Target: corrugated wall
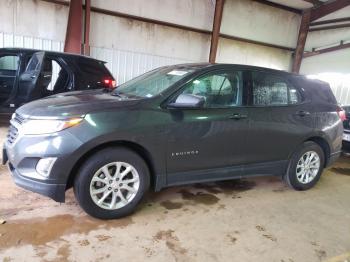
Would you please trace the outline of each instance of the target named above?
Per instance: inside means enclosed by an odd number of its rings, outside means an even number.
[[[175,64],[193,62],[195,61],[184,60],[168,57],[146,54],[135,52],[125,51],[121,50],[104,48],[96,47],[91,47],[91,56],[95,58],[103,60],[107,62],[107,66],[115,78],[118,84],[123,83],[141,74],[161,66]]]
[[[117,81],[119,85],[143,73],[151,70],[160,66],[183,63],[194,62],[194,61],[179,59],[174,58],[141,53],[121,50],[96,47],[91,46],[91,56],[98,59],[103,60],[107,62],[107,66]],[[53,51],[63,51],[64,44],[63,42],[26,36],[20,36],[12,34],[0,32],[0,47],[17,47],[39,49]]]

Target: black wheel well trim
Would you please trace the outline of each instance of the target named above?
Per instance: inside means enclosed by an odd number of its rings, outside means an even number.
[[[320,136],[313,136],[304,141],[304,142],[311,141],[319,145],[323,151],[324,153],[325,158],[324,161],[324,167],[326,167],[327,166],[330,159],[330,148],[329,144],[326,139]]]
[[[153,159],[149,151],[139,144],[134,142],[123,140],[114,141],[106,142],[95,147],[91,148],[86,152],[78,159],[69,173],[67,180],[66,186],[66,190],[72,187],[76,175],[79,169],[84,162],[91,156],[97,152],[109,147],[121,147],[126,148],[133,151],[139,155],[145,162],[150,172],[150,180],[151,178],[150,184],[152,188],[155,188],[156,182],[156,178]]]
[[[324,167],[327,167],[328,163],[330,159],[330,148],[329,144],[326,139],[321,136],[317,135],[315,135],[307,138],[301,142],[302,143],[298,145],[290,155],[288,159],[291,160],[294,154],[298,148],[299,147],[304,143],[310,141],[315,143],[319,145],[323,151],[324,153],[325,158],[324,161]],[[286,171],[286,173],[282,176],[285,176],[289,171],[291,161],[289,161]]]

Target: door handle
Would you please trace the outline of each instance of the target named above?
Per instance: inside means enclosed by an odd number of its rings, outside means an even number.
[[[302,117],[309,116],[310,114],[310,112],[301,110],[301,111],[296,112],[295,114]]]
[[[229,119],[238,120],[242,119],[247,118],[247,115],[236,113],[233,114],[228,117]]]
[[[35,76],[34,74],[30,76],[30,78],[35,79],[36,78],[36,74]]]

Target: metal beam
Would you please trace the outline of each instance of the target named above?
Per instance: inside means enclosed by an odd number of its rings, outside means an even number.
[[[345,24],[340,24],[336,25],[326,26],[320,27],[310,28],[309,31],[310,32],[325,30],[331,30],[335,29],[346,28],[350,27],[350,23],[343,23]]]
[[[265,0],[251,0],[253,1],[261,4],[268,5],[268,6],[287,11],[295,13],[301,15],[302,13],[302,11],[301,10],[290,7],[276,3]]]
[[[314,21],[320,18],[336,11],[350,5],[350,0],[335,0],[333,1],[331,0],[320,6],[312,10],[311,14],[310,21]]]
[[[310,26],[315,26],[329,24],[337,23],[346,22],[350,21],[350,17],[346,17],[342,18],[332,19],[326,20],[315,22],[310,23]]]
[[[90,55],[90,45],[89,41],[90,31],[90,20],[91,4],[91,0],[85,0],[85,7],[84,26],[84,36],[83,53],[86,55]]]
[[[324,2],[317,0],[303,0],[303,1],[313,4],[315,6],[319,6],[324,4]]]
[[[310,52],[306,52],[303,54],[303,58],[305,58],[313,56],[322,54],[336,51],[348,48],[350,48],[350,43],[343,44],[341,43],[340,45],[326,48],[317,50],[315,51]]]
[[[91,6],[91,12],[128,19],[131,19],[142,22],[155,24],[156,25],[165,26],[177,29],[208,35],[212,35],[212,31],[203,29],[186,26],[168,22],[137,16],[109,10],[99,8]],[[282,46],[264,42],[252,40],[250,39],[238,37],[230,35],[223,34],[219,34],[220,37],[238,41],[259,45],[284,50],[290,51],[294,51],[296,49],[291,47],[286,46]],[[68,2],[60,0],[40,0],[46,2],[68,6],[69,4]],[[82,6],[85,8],[85,5]]]
[[[65,41],[64,52],[67,52],[81,54],[82,34],[82,0],[71,0],[69,7],[69,13],[67,27],[66,36]]]
[[[211,37],[211,41],[209,58],[209,62],[211,63],[215,63],[218,45],[220,30],[222,18],[224,2],[224,0],[216,0],[214,16],[213,23],[213,27]]]
[[[299,73],[300,68],[303,56],[306,40],[309,28],[311,14],[311,10],[307,10],[303,13],[299,30],[297,45],[296,50],[294,55],[294,59],[292,68],[292,72],[297,73]]]
[[[295,50],[295,48],[283,46],[272,44],[264,42],[247,39],[234,36],[224,34],[220,34],[220,37],[228,39],[242,42],[252,44],[268,47],[273,48],[284,50],[292,52],[296,51]]]

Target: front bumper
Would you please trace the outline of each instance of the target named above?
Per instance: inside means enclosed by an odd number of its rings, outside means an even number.
[[[31,179],[21,175],[16,169],[15,170],[10,162],[8,165],[10,170],[12,174],[12,177],[16,185],[33,192],[49,197],[54,200],[58,202],[64,202],[65,200],[65,193],[66,185],[64,184],[49,184],[44,182],[46,181],[39,181]]]
[[[13,178],[16,185],[26,189],[43,195],[49,197],[58,202],[65,202],[65,193],[67,186],[68,177],[76,162],[76,157],[75,152],[83,143],[67,130],[62,130],[59,135],[55,134],[43,136],[23,136],[18,139],[12,144],[6,141],[3,150],[3,165],[7,162]],[[52,157],[56,159],[47,178],[40,176],[35,169],[39,159]]]

